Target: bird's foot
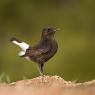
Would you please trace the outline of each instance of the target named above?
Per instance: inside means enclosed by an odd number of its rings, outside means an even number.
[[[45,75],[41,75],[40,78],[41,78],[41,82],[42,84],[46,84],[47,83],[46,76]]]

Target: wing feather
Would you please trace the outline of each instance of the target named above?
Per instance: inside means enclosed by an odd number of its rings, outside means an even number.
[[[39,56],[48,52],[49,50],[50,52],[50,46],[47,47],[36,49],[35,48],[29,49],[26,50],[26,56]]]

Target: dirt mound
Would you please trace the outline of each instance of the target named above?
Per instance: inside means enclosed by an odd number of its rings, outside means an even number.
[[[94,80],[89,82],[81,83],[75,83],[70,81],[66,81],[60,77],[58,76],[47,76],[41,77],[41,76],[36,78],[30,79],[22,80],[8,84],[2,83],[0,85],[0,95],[54,95],[52,94],[57,95],[95,95],[95,82]]]

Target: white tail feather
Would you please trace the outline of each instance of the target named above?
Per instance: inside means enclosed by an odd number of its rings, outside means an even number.
[[[17,54],[20,56],[21,56],[25,55],[25,51],[21,51]]]
[[[20,43],[16,41],[12,41],[13,43],[17,45],[24,51],[27,51],[25,50],[29,48],[29,45],[27,43],[23,42]]]

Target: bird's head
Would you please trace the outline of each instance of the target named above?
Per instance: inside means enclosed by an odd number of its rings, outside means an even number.
[[[50,39],[54,37],[55,32],[59,30],[59,28],[49,27],[45,28],[44,28],[42,32],[42,37],[45,38]]]

